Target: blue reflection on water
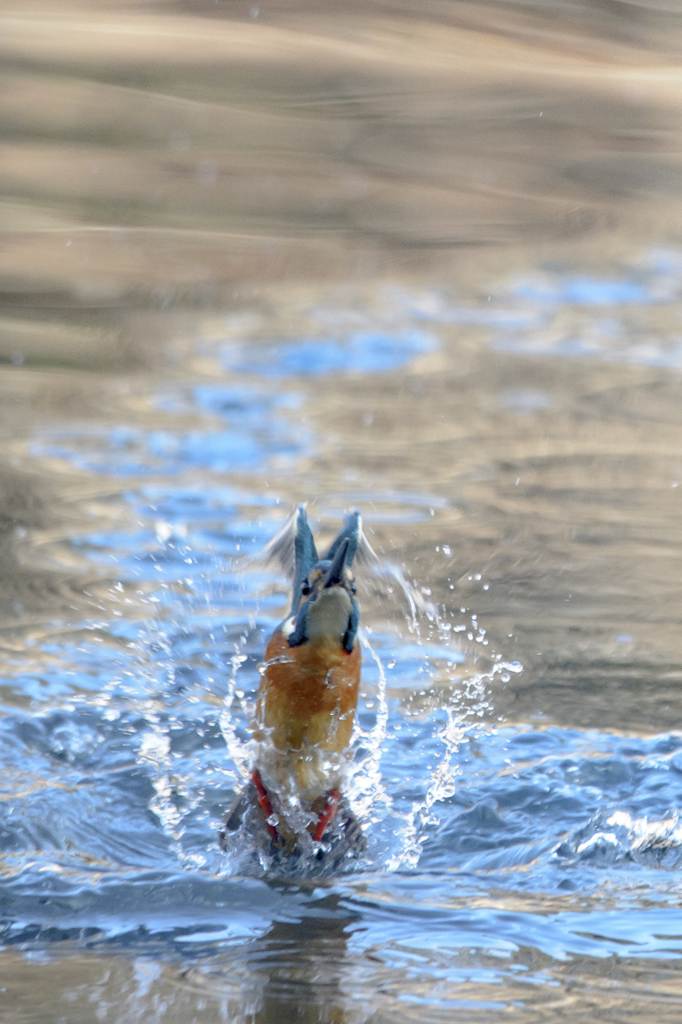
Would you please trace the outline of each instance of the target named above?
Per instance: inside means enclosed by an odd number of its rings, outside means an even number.
[[[119,476],[144,476],[173,473],[190,468],[202,469],[217,473],[251,472],[264,469],[272,458],[294,460],[309,448],[311,440],[305,429],[293,425],[283,413],[296,408],[299,400],[296,395],[274,394],[222,384],[218,385],[199,385],[187,392],[183,388],[162,396],[155,403],[157,408],[169,413],[202,413],[223,419],[226,425],[220,429],[203,427],[185,430],[152,428],[147,430],[137,425],[82,425],[51,430],[31,445],[31,453],[37,456],[65,459],[82,471]]]
[[[655,341],[639,342],[632,344],[606,344],[595,337],[582,338],[578,337],[569,337],[558,340],[551,338],[535,338],[524,336],[499,336],[494,343],[494,347],[499,351],[525,355],[581,358],[579,357],[598,358],[606,362],[625,363],[671,369],[679,369],[682,365],[682,340],[666,345],[662,345]]]
[[[548,268],[525,278],[511,282],[481,303],[457,301],[451,291],[434,289],[415,295],[396,290],[395,301],[414,321],[429,321],[436,324],[477,327],[488,331],[489,344],[498,351],[527,356],[547,356],[577,358],[595,358],[608,362],[625,363],[677,370],[682,367],[682,334],[677,326],[662,332],[655,323],[648,329],[644,318],[636,331],[628,330],[618,315],[618,309],[662,307],[678,303],[681,295],[680,274],[682,259],[679,252],[668,250],[653,250],[636,269],[625,267],[620,274],[609,277],[593,276],[567,269]]]
[[[354,333],[343,339],[326,338],[240,346],[225,346],[222,351],[222,363],[226,369],[272,377],[287,376],[317,377],[338,373],[372,373],[392,370],[400,367],[416,357],[434,351],[437,347],[437,341],[433,335],[415,329],[394,333],[366,332]]]
[[[535,303],[552,304],[562,303],[583,306],[614,306],[634,304],[643,304],[654,300],[650,288],[643,282],[625,279],[600,279],[583,276],[569,276],[552,281],[548,280],[528,281],[519,283],[512,289],[512,293]]]
[[[651,366],[666,369],[679,369],[682,365],[682,339],[678,331],[662,333],[657,326],[647,331],[645,320],[636,332],[627,329],[616,313],[618,308],[658,306],[678,302],[680,295],[679,274],[673,272],[670,256],[664,257],[653,253],[640,269],[616,278],[601,278],[555,271],[518,282],[509,289],[515,297],[530,304],[531,309],[545,312],[543,321],[522,331],[512,324],[502,324],[491,340],[496,350],[523,355],[581,358],[596,358],[609,362]],[[609,315],[592,316],[584,311],[595,307],[610,309]],[[566,314],[572,312],[571,320],[567,321]]]
[[[209,418],[191,429],[76,428],[38,437],[33,454],[63,459],[87,473],[130,476],[118,500],[116,528],[104,525],[63,542],[68,555],[82,557],[91,571],[109,561],[116,565],[117,583],[107,595],[108,607],[126,612],[52,629],[6,663],[0,731],[3,771],[0,786],[0,893],[4,942],[43,945],[62,939],[146,949],[151,936],[209,958],[236,941],[256,949],[278,921],[348,920],[350,949],[376,950],[406,978],[415,977],[414,957],[477,951],[508,960],[527,945],[551,958],[627,956],[676,958],[682,953],[676,892],[664,879],[680,865],[682,842],[676,818],[682,769],[682,740],[678,735],[638,738],[568,729],[492,726],[489,709],[466,701],[465,658],[457,643],[377,631],[370,637],[387,677],[387,715],[374,802],[364,820],[372,852],[362,875],[337,879],[324,893],[228,876],[215,841],[216,824],[242,784],[242,770],[225,738],[224,711],[239,742],[245,743],[265,644],[284,607],[284,582],[261,566],[230,573],[231,560],[258,551],[275,530],[278,500],[263,493],[259,473],[273,455],[295,462],[315,445],[286,415],[301,398],[222,384],[169,388],[155,405],[163,412]],[[344,342],[285,344],[225,351],[229,366],[268,376],[384,371],[433,348],[431,336],[407,331],[396,335],[357,334]],[[439,502],[438,496],[376,491],[353,497],[369,505],[386,501],[386,516],[409,521]],[[367,655],[359,722],[367,735],[380,724],[382,672]],[[566,909],[534,912],[485,905],[547,894],[566,901]],[[483,686],[491,706],[500,675]],[[598,901],[607,882],[613,899],[607,910]],[[447,977],[467,980],[451,960]],[[397,853],[410,845],[415,857],[401,862]],[[181,473],[202,470],[201,485]],[[254,477],[238,485],[235,472]]]

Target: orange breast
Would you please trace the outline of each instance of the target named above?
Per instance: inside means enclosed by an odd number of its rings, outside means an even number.
[[[341,752],[349,745],[358,695],[361,659],[359,644],[355,644],[352,652],[346,652],[339,641],[310,642],[291,648],[279,629],[269,641],[259,693],[259,720],[270,732],[273,743],[281,751],[296,750],[304,746],[317,746],[324,750]]]

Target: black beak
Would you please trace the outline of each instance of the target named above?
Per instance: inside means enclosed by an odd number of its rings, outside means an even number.
[[[324,586],[324,589],[334,586],[338,586],[342,582],[348,553],[349,542],[346,538],[338,549],[328,571]]]

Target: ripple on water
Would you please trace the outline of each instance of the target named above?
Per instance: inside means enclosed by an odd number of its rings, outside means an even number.
[[[173,396],[166,393],[154,403],[167,417],[169,424],[166,428],[119,424],[114,426],[84,425],[45,431],[30,447],[34,457],[64,460],[84,472],[118,476],[147,477],[196,469],[218,474],[263,471],[272,459],[293,462],[309,449],[310,439],[305,429],[291,426],[284,413],[297,407],[297,395],[260,392],[247,388],[224,385],[199,385],[189,394],[180,387]],[[172,420],[182,411],[225,421],[220,429],[204,424],[197,428],[180,431],[171,427]]]
[[[674,734],[645,738],[530,724],[512,726],[495,718],[495,697],[521,667],[492,650],[475,614],[435,608],[397,567],[369,582],[366,597],[365,667],[348,794],[368,836],[367,855],[331,877],[288,879],[257,858],[226,859],[217,849],[217,825],[242,785],[250,757],[249,730],[266,638],[284,611],[287,585],[254,558],[282,519],[278,497],[262,488],[264,470],[277,458],[286,473],[315,450],[316,440],[300,423],[305,411],[305,381],[346,369],[359,373],[389,372],[436,348],[433,337],[411,329],[390,334],[356,333],[325,344],[282,342],[220,347],[224,367],[264,378],[257,389],[209,383],[168,387],[150,405],[167,423],[46,431],[33,440],[32,459],[57,459],[91,478],[124,477],[96,525],[47,538],[42,552],[87,565],[92,615],[67,626],[46,625],[7,667],[0,729],[4,768],[0,792],[0,889],[4,944],[34,948],[70,941],[95,949],[122,949],[182,962],[186,989],[263,1005],[264,998],[295,998],[291,967],[304,963],[313,995],[320,965],[338,964],[324,983],[343,999],[407,1006],[417,1019],[450,1019],[453,1011],[501,1012],[536,989],[559,985],[560,966],[575,958],[678,958],[682,948],[668,869],[678,867],[682,836],[677,817],[682,740]],[[320,516],[330,526],[346,503],[361,504],[375,526],[418,523],[452,507],[447,498],[378,486],[327,495]],[[560,302],[577,303],[575,283],[542,301],[516,292],[514,310],[480,310],[476,317],[421,299],[414,318],[502,331],[541,330]],[[512,408],[550,409],[543,392],[507,393]],[[296,394],[266,387],[268,376],[296,378]],[[381,618],[390,589],[392,619]],[[613,303],[628,301],[612,286]],[[524,312],[523,300],[543,308]]]

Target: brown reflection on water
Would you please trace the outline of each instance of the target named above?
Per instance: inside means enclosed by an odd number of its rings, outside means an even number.
[[[284,947],[277,953],[258,943],[245,955],[211,957],[190,970],[143,953],[140,957],[83,955],[25,958],[9,950],[4,951],[0,979],[4,1021],[14,1024],[29,1020],[38,1024],[90,1024],[93,1018],[106,1024],[126,1022],[218,1024],[227,1020],[242,1024],[290,1024],[355,1024],[362,1021],[403,1024],[519,1020],[542,1024],[562,1020],[585,1024],[597,1020],[626,1020],[641,1024],[651,1020],[652,1011],[660,1024],[677,1023],[682,1002],[679,971],[674,961],[608,958],[600,960],[577,956],[562,964],[524,946],[515,955],[515,963],[529,974],[506,972],[498,959],[462,950],[456,969],[473,980],[447,981],[450,958],[426,950],[410,973],[410,1000],[404,1000],[404,972],[390,965],[391,949],[368,950],[366,955],[349,958],[342,969],[350,971],[355,986],[340,994],[325,984],[324,975],[337,973],[337,965],[328,959],[338,954],[332,940],[324,939],[326,958],[320,962],[293,955],[285,994],[275,986],[271,993],[261,988],[265,971],[258,967],[259,956],[287,962]],[[434,999],[433,970],[443,973]],[[487,982],[475,976],[491,972],[498,977]],[[296,990],[304,975],[308,977],[297,996]]]
[[[552,7],[538,7],[535,18],[492,6],[452,4],[446,16],[395,4],[338,10],[281,8],[249,19],[247,7],[233,4],[216,9],[160,3],[141,7],[8,10],[2,16],[3,99],[0,111],[4,289],[6,293],[68,296],[80,306],[137,294],[163,301],[220,300],[243,282],[378,273],[408,268],[446,272],[459,265],[460,246],[497,245],[643,227],[669,235],[679,221],[681,72],[673,55],[679,42],[679,20],[670,17],[666,39],[649,31],[662,12],[648,9],[639,33],[631,28],[636,8],[610,20],[611,39],[590,6],[582,33],[569,33]]]

